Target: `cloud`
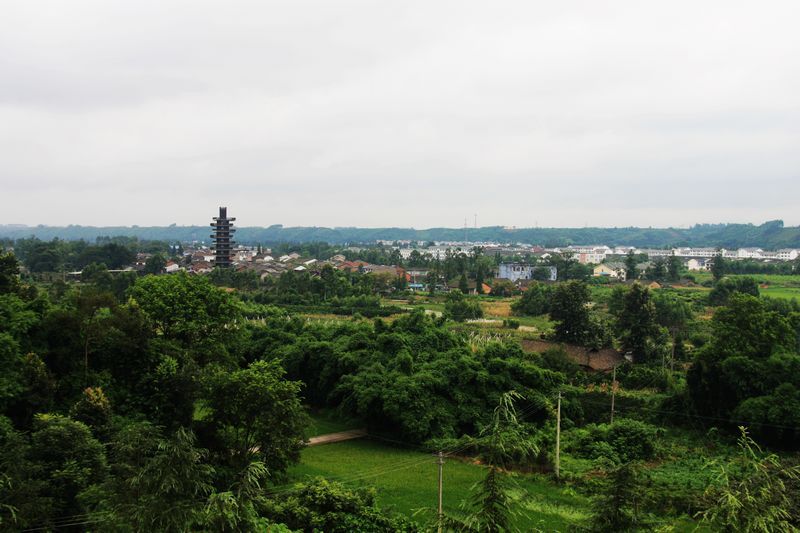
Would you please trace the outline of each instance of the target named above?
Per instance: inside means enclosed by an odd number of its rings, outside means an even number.
[[[794,28],[800,5],[790,0],[760,4],[732,1],[652,3],[635,2],[423,2],[319,1],[225,2],[19,2],[7,3],[0,27],[0,185],[6,199],[2,222],[109,224],[201,223],[225,202],[243,225],[457,226],[477,212],[482,224],[574,226],[683,225],[698,222],[783,220],[800,225],[795,199],[800,195],[800,62],[800,38]]]

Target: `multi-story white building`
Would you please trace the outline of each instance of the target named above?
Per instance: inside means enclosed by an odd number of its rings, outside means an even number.
[[[742,259],[762,259],[763,250],[760,248],[741,248],[737,250],[737,258]]]
[[[796,249],[790,249],[780,249],[776,251],[776,255],[779,260],[789,261],[797,259],[800,254],[800,250]]]

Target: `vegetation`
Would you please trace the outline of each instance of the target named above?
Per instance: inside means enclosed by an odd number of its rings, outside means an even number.
[[[0,529],[58,529],[200,531],[314,530],[418,531],[439,525],[421,510],[436,502],[436,466],[430,451],[445,451],[445,526],[461,531],[560,530],[575,528],[624,531],[668,526],[689,531],[700,521],[715,529],[788,530],[797,527],[800,384],[800,310],[795,302],[760,296],[762,282],[728,274],[704,287],[649,289],[639,284],[594,286],[577,279],[554,283],[533,283],[520,298],[462,294],[408,296],[394,277],[322,269],[318,277],[295,271],[269,282],[224,271],[209,276],[113,274],[102,264],[121,247],[134,251],[142,242],[102,241],[58,255],[61,265],[88,258],[80,284],[19,275],[15,255],[0,254],[0,496]],[[477,279],[492,260],[479,254],[472,259],[456,254],[439,264],[441,279]],[[366,426],[372,439],[305,448],[309,436]],[[557,394],[561,396],[561,478],[553,479]],[[585,370],[595,357],[607,357],[617,376]],[[51,249],[32,240],[26,253],[44,262]],[[584,275],[563,256],[567,277]],[[734,446],[739,425],[750,428]],[[666,280],[675,272],[664,262]]]
[[[687,228],[531,228],[509,229],[501,227],[483,227],[470,230],[470,237],[477,241],[541,243],[546,246],[564,246],[574,243],[604,242],[625,243],[631,246],[661,248],[676,245],[735,248],[753,246],[775,249],[800,246],[800,227],[785,227],[782,220],[774,220],[759,225],[747,224],[700,224]],[[464,240],[463,228],[434,228],[422,230],[407,228],[352,228],[288,227],[274,225],[266,228],[244,227],[238,229],[237,237],[245,242],[278,243],[300,243],[319,247],[319,243],[343,243],[372,242],[376,240],[451,241]],[[190,242],[207,238],[208,229],[204,226],[134,227],[95,227],[83,226],[53,227],[42,226],[38,227],[0,227],[0,237],[19,239],[33,235],[41,239],[55,238],[92,240],[102,235],[125,235],[143,240],[175,242]]]

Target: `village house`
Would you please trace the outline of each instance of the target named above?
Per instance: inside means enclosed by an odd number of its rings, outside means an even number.
[[[614,262],[610,263],[604,263],[596,266],[593,270],[593,277],[605,277],[616,280],[625,281],[627,276],[627,271],[625,266],[623,263]]]
[[[472,295],[478,295],[476,280],[471,280],[467,280],[467,294]],[[460,291],[460,278],[455,278],[447,283],[447,289],[450,291]],[[482,283],[481,286],[484,295],[491,294],[491,287],[485,283]]]
[[[710,269],[711,262],[701,258],[691,258],[684,263],[688,271],[706,271]]]

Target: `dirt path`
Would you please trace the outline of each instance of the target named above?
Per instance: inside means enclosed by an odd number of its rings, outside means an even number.
[[[367,435],[367,429],[355,429],[346,431],[321,435],[309,438],[308,446],[314,446],[337,442],[359,438],[363,437]]]

